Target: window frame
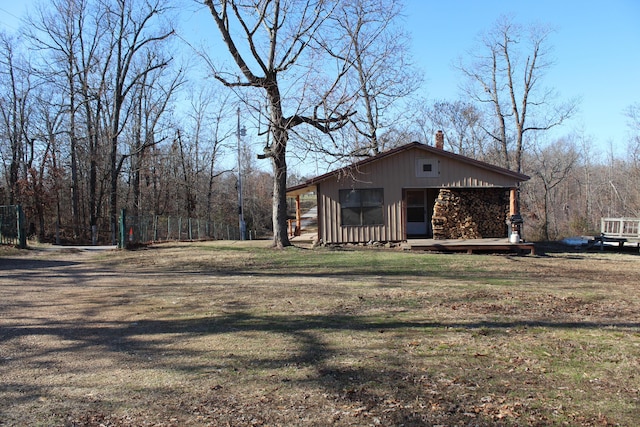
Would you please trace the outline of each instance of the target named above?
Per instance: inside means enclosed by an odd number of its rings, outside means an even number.
[[[340,215],[341,227],[353,227],[384,226],[384,188],[349,188],[349,189],[339,189]],[[349,195],[353,196],[353,200],[349,200]]]
[[[415,171],[416,177],[421,178],[437,178],[440,174],[440,161],[435,158],[417,158],[415,165]],[[429,168],[425,168],[426,165]]]

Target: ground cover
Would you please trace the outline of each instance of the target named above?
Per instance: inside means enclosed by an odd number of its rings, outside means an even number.
[[[640,298],[638,291],[640,256],[634,254],[594,253],[558,253],[540,256],[420,254],[384,249],[268,249],[265,242],[207,242],[151,246],[140,250],[103,252],[30,250],[0,252],[0,425],[133,426],[231,425],[306,426],[356,426],[614,425],[633,426],[640,417]]]

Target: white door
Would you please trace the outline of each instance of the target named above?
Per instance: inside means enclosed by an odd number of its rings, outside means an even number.
[[[428,231],[427,213],[426,204],[426,190],[406,190],[406,205],[407,213],[406,211],[407,225],[407,236],[426,236]]]

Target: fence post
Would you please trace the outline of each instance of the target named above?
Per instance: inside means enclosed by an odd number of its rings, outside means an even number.
[[[158,241],[158,232],[157,228],[158,224],[158,217],[159,216],[155,215],[153,217],[153,238],[154,242]]]
[[[27,246],[26,241],[26,232],[25,217],[21,205],[17,205],[16,208],[17,224],[18,244],[18,248],[22,249],[26,249]]]
[[[126,222],[126,209],[122,208],[124,209],[121,209],[120,224],[120,231],[119,235],[118,248],[123,249],[125,246]]]

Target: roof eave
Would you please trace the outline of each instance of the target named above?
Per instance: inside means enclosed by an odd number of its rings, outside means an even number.
[[[286,197],[294,197],[313,192],[317,190],[317,186],[314,184],[309,184],[307,182],[291,187],[286,190]]]

